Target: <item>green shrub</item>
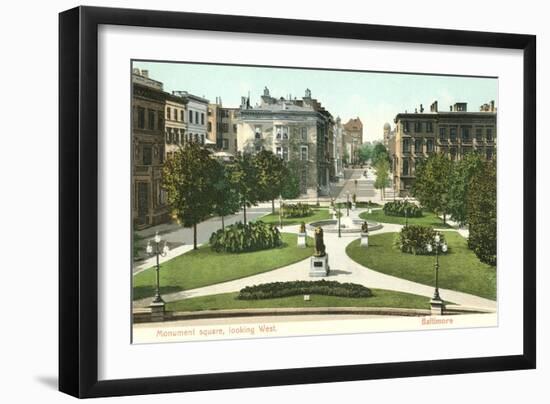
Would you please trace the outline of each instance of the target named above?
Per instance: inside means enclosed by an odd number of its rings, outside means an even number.
[[[422,217],[422,209],[416,205],[410,202],[406,201],[401,201],[397,201],[391,202],[386,202],[383,208],[385,215],[391,216],[410,217]]]
[[[313,209],[307,204],[299,203],[294,204],[283,204],[283,217],[288,218],[298,218],[305,217],[309,216],[313,214]]]
[[[254,251],[272,248],[280,246],[282,242],[281,236],[279,230],[271,224],[267,224],[261,221],[245,223],[239,222],[218,230],[211,235],[209,242],[212,249],[217,252],[227,252],[234,253]]]
[[[434,246],[436,232],[433,228],[426,226],[414,225],[410,225],[402,228],[401,232],[397,234],[394,244],[400,251],[416,255],[424,255],[435,254],[435,244]],[[440,243],[444,243],[445,239],[443,234],[440,233]],[[427,248],[427,244],[431,245],[433,249],[432,252],[428,252]],[[441,246],[438,251],[442,253]]]
[[[342,283],[335,281],[318,280],[320,281],[300,281],[278,282],[268,283],[246,287],[239,292],[238,299],[247,300],[252,300],[276,298],[308,294],[312,294],[356,298],[364,298],[372,296],[372,292],[366,287],[362,285],[350,283]]]

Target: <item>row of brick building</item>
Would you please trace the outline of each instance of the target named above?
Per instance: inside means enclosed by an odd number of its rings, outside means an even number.
[[[351,119],[344,125],[339,117],[335,119],[307,89],[303,97],[272,97],[266,87],[258,103],[251,105],[250,96],[241,98],[241,106],[226,108],[219,97],[212,104],[207,99],[182,91],[165,92],[162,83],[151,78],[146,70],[133,69],[132,78],[132,115],[133,173],[132,178],[134,227],[141,228],[167,222],[170,214],[162,186],[162,169],[165,159],[187,142],[198,142],[212,151],[212,156],[221,160],[231,161],[239,152],[254,154],[262,150],[270,150],[284,160],[292,164],[293,169],[298,172],[301,193],[310,197],[330,194],[330,183],[343,176],[343,165],[357,159],[357,151],[362,142],[363,127],[359,118]]]

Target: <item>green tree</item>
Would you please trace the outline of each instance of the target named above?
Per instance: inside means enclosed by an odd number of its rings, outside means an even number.
[[[469,185],[473,176],[482,169],[483,163],[482,157],[476,153],[466,154],[463,159],[455,163],[450,180],[449,192],[448,211],[453,220],[457,222],[461,225],[464,225],[467,221],[468,210],[467,197],[469,193]]]
[[[379,161],[382,160],[387,160],[389,164],[390,161],[388,152],[385,146],[381,143],[376,143],[373,148],[371,154],[371,162],[374,167],[376,167]]]
[[[469,183],[469,189],[467,201],[467,219],[469,226],[469,232],[468,245],[474,252],[481,261],[491,265],[496,265],[497,233],[496,210],[497,197],[496,188],[497,184],[496,171],[496,160],[483,162],[480,169],[474,173]]]
[[[307,163],[297,160],[290,160],[286,165],[286,176],[282,184],[281,192],[281,196],[285,199],[293,199],[299,197],[301,192],[301,188],[300,179],[302,174],[306,169]]]
[[[375,167],[375,174],[376,178],[374,183],[374,187],[380,190],[381,194],[381,200],[385,199],[385,189],[389,184],[389,167],[390,169],[389,162],[385,159],[380,159]]]
[[[163,170],[163,187],[167,193],[167,199],[177,220],[185,227],[193,227],[193,240],[194,249],[197,249],[197,225],[213,212],[214,176],[218,171],[218,162],[210,157],[210,153],[196,143],[190,143],[175,152],[173,156],[166,160]]]
[[[218,170],[215,177],[213,197],[213,213],[221,218],[222,230],[225,228],[224,217],[232,214],[238,211],[240,207],[240,201],[238,193],[231,181],[231,173],[228,166],[219,163]]]
[[[360,146],[358,150],[358,156],[360,161],[364,163],[369,161],[371,159],[373,150],[373,146],[369,143],[365,143]]]
[[[272,204],[272,213],[275,213],[275,199],[281,195],[283,183],[288,174],[288,170],[286,168],[283,160],[270,151],[263,150],[255,156],[254,161],[256,169],[258,184],[257,182],[259,197],[262,200],[271,200]]]
[[[452,162],[443,154],[433,154],[424,161],[417,163],[415,170],[415,182],[412,189],[412,194],[420,203],[424,207],[438,214],[442,214],[444,223],[446,222],[446,216],[448,212],[449,186],[453,168]]]
[[[256,166],[254,163],[254,159],[250,153],[239,153],[231,166],[231,171],[230,180],[233,187],[239,196],[239,203],[243,208],[243,221],[245,225],[247,223],[246,208],[256,204],[259,201],[258,178]]]

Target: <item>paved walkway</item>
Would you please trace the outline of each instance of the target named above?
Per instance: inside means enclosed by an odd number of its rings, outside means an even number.
[[[367,268],[353,261],[345,252],[346,246],[359,236],[355,234],[343,235],[339,239],[337,234],[325,233],[325,242],[329,256],[330,273],[327,279],[342,282],[349,282],[361,284],[371,288],[384,289],[415,294],[428,297],[433,297],[434,287],[387,275]],[[247,286],[263,283],[281,281],[304,280],[313,280],[309,276],[310,258],[304,260],[282,268],[244,278],[190,290],[163,295],[164,300],[168,302],[194,297],[223,293],[235,292]],[[478,308],[486,310],[496,310],[496,302],[491,300],[460,292],[440,288],[440,294],[442,298],[453,303],[471,308]],[[370,233],[374,234],[399,231],[402,226],[395,224],[384,224],[382,229]],[[145,307],[150,303],[150,299],[144,299],[134,302],[136,307]],[[299,226],[286,226],[283,231],[297,233]],[[349,213],[355,219],[365,209],[359,209]]]

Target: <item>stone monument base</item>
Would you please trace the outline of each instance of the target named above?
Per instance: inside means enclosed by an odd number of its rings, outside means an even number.
[[[361,239],[360,246],[365,248],[368,247],[368,240],[369,238],[368,233],[361,233]]]
[[[432,299],[430,300],[431,314],[434,315],[443,315],[445,307],[444,302],[440,299]]]
[[[151,310],[151,320],[155,322],[160,321],[164,321],[165,313],[165,302],[161,301],[163,302],[154,302],[149,305],[149,307]]]
[[[298,233],[297,243],[297,247],[304,248],[306,248],[306,233]]]
[[[328,276],[329,273],[328,254],[321,257],[313,256],[311,258],[309,276],[312,277],[323,277]]]

